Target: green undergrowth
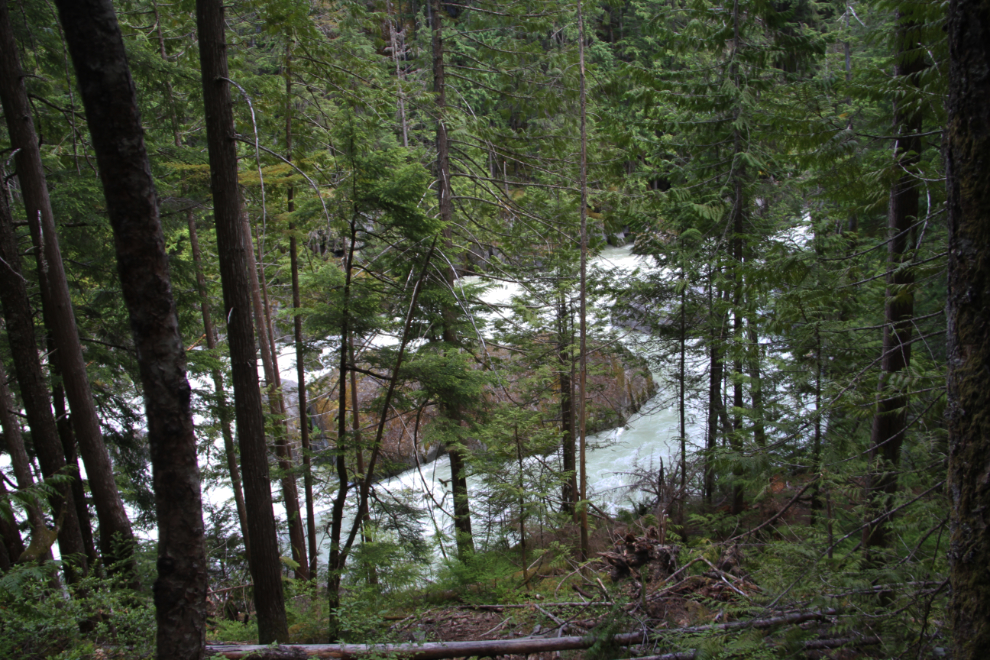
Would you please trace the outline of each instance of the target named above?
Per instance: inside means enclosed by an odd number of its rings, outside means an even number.
[[[663,636],[662,653],[697,651],[696,658],[747,660],[808,657],[804,645],[822,634],[853,637],[876,634],[883,642],[849,657],[938,657],[945,621],[944,540],[928,519],[938,511],[919,510],[894,521],[899,543],[886,556],[865,560],[854,535],[827,552],[829,538],[821,524],[806,524],[801,518],[726,544],[738,531],[755,528],[750,519],[716,512],[686,515],[686,529],[672,524],[665,529],[666,543],[680,545],[679,566],[695,562],[672,581],[652,569],[612,582],[607,565],[594,557],[582,566],[573,560],[573,548],[554,539],[543,548],[529,546],[526,564],[538,568],[524,572],[518,546],[473,553],[463,561],[448,558],[425,579],[420,569],[386,564],[403,556],[399,551],[357,555],[345,577],[339,618],[345,643],[401,642],[396,623],[406,618],[455,616],[479,605],[534,605],[504,610],[498,616],[514,621],[502,633],[554,629],[559,625],[540,608],[554,602],[607,601],[613,605],[557,607],[557,617],[581,619],[595,640],[593,647],[573,655],[592,660],[628,657],[631,649],[614,644],[613,635],[645,627],[670,631],[686,627],[707,627],[698,633]],[[0,659],[143,658],[154,656],[154,610],[150,595],[151,575],[142,577],[143,590],[135,593],[108,579],[90,577],[70,589],[52,587],[51,567],[19,566],[0,577]],[[325,585],[285,578],[286,608],[292,644],[326,643],[329,623]],[[717,630],[711,624],[769,618],[785,611],[837,611],[827,622],[763,629]],[[253,613],[234,621],[215,611],[209,622],[208,641],[257,643],[257,627]],[[658,520],[630,509],[596,532],[598,547],[607,547],[616,536],[643,536]],[[719,582],[709,565],[723,565],[729,547],[735,547],[735,567],[725,574],[744,594],[706,590]],[[637,581],[646,579],[649,596],[692,577],[699,585],[672,593],[661,602],[642,598]]]
[[[69,587],[53,585],[52,578],[58,569],[58,563],[53,562],[42,566],[32,564],[16,566],[0,577],[0,658],[24,660],[71,660],[89,658],[124,658],[137,660],[155,656],[155,614],[149,589],[136,592],[123,587],[113,579],[88,577]]]

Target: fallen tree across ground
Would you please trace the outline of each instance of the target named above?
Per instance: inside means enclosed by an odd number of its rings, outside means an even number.
[[[385,644],[313,644],[274,648],[263,645],[207,645],[206,656],[220,655],[231,660],[254,658],[261,660],[316,658],[330,658],[345,660],[370,656],[385,656],[407,658],[411,660],[440,660],[465,657],[490,657],[506,655],[527,655],[537,653],[590,648],[598,639],[593,635],[558,637],[533,637],[503,640]],[[613,643],[620,646],[640,645],[665,637],[682,634],[745,628],[768,628],[780,625],[792,625],[836,615],[838,610],[831,610],[792,613],[776,617],[685,628],[664,629],[620,634],[614,636]]]

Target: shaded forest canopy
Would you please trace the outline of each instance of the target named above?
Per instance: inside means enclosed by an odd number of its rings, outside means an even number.
[[[561,1],[145,0],[0,0],[0,424],[0,658],[372,656],[435,658],[495,655],[590,658],[977,657],[990,637],[984,482],[987,427],[986,216],[990,8],[985,0],[685,0]],[[628,458],[617,475],[589,469],[589,457],[610,447]],[[643,419],[654,439],[633,451],[613,432]],[[273,643],[311,645],[291,652],[267,649]]]

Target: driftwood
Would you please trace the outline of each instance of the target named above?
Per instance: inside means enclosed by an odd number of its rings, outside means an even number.
[[[261,645],[207,645],[206,652],[207,656],[220,655],[233,660],[250,658],[254,660],[293,660],[312,657],[345,660],[373,655],[391,655],[412,660],[439,660],[472,656],[489,657],[504,655],[527,655],[537,653],[590,648],[596,640],[593,635],[549,638],[538,637],[504,640],[392,644],[314,644],[274,648]],[[685,633],[746,628],[766,628],[787,624],[791,625],[834,615],[838,611],[831,610],[795,613],[759,620],[741,621],[686,628],[663,629],[646,632],[642,631],[615,635],[612,642],[621,646],[644,644],[650,640]]]

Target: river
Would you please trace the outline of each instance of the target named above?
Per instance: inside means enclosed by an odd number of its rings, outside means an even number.
[[[623,508],[630,508],[643,497],[630,488],[639,478],[634,472],[648,471],[656,475],[662,464],[669,476],[673,464],[679,460],[679,426],[676,403],[671,391],[662,387],[662,374],[654,372],[654,377],[658,384],[658,393],[622,426],[589,436],[587,453],[588,497],[598,508],[614,513]],[[449,534],[452,529],[452,521],[446,512],[450,512],[450,496],[443,484],[451,480],[449,459],[444,456],[435,461],[407,471],[376,484],[380,497],[401,495],[407,501],[419,502],[433,514],[423,523],[423,533],[434,540],[437,526]],[[607,247],[591,263],[607,272],[630,271],[648,266],[628,247]],[[484,500],[484,486],[478,476],[468,475],[469,500],[472,504],[472,524],[476,537],[484,537],[484,518],[492,512],[481,511]],[[518,285],[501,285],[490,288],[481,298],[492,305],[507,303],[520,291]],[[689,405],[687,438],[700,438],[704,430],[702,416],[692,413]],[[625,330],[622,341],[635,351],[643,351],[643,336]],[[464,277],[462,282],[465,286],[477,281],[478,277]],[[559,456],[544,457],[543,461],[559,463]],[[321,559],[325,560],[329,549],[323,543]],[[329,507],[320,516],[328,515]]]

